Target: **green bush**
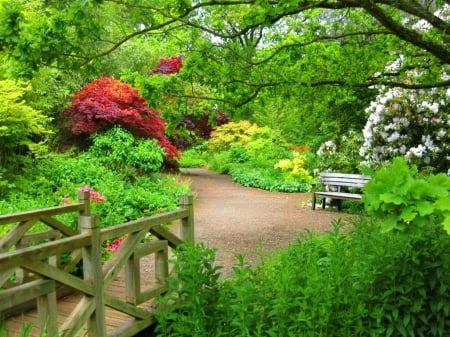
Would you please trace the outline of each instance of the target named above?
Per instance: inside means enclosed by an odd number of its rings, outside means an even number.
[[[180,161],[179,162],[180,167],[185,168],[190,168],[206,166],[207,164],[207,159],[206,161],[205,156],[202,152],[202,148],[200,147],[194,147],[189,149],[182,152]]]
[[[112,169],[123,169],[129,166],[134,167],[144,173],[150,173],[159,171],[163,163],[165,156],[164,150],[158,145],[156,139],[137,139],[129,132],[119,127],[115,127],[101,134],[92,135],[93,145],[89,148],[89,152],[101,163]]]
[[[417,166],[413,165],[409,168],[406,161],[400,157],[396,157],[392,163],[376,172],[372,180],[364,188],[363,200],[366,211],[371,216],[380,220],[382,229],[385,232],[394,230],[403,231],[415,231],[420,233],[423,228],[432,224],[443,224],[445,229],[450,233],[450,177],[442,173],[435,175],[418,175]]]
[[[334,230],[323,236],[310,235],[302,237],[285,251],[275,251],[262,257],[261,265],[250,269],[241,257],[234,269],[235,275],[218,282],[218,268],[214,263],[212,251],[203,246],[189,247],[182,253],[188,256],[181,259],[178,277],[170,280],[175,293],[164,296],[160,303],[165,305],[171,300],[174,304],[173,311],[163,311],[157,316],[159,336],[324,336],[328,337],[357,336],[448,336],[450,331],[450,237],[438,226],[428,226],[421,236],[410,237],[393,232],[385,234],[381,233],[378,227],[366,221],[358,220],[344,231],[342,222],[334,222]]]
[[[289,146],[281,136],[276,132],[267,127],[259,127],[255,124],[250,124],[247,120],[239,123],[229,123],[219,127],[213,134],[209,143],[208,168],[214,171],[230,175],[234,181],[244,186],[254,187],[271,191],[288,192],[301,192],[310,191],[310,186],[306,183],[312,180],[307,169],[306,157],[289,150]]]
[[[363,142],[362,134],[351,130],[339,138],[334,140],[328,140],[321,145],[317,151],[318,161],[316,171],[319,172],[325,172],[330,171],[334,172],[355,173],[360,173],[361,169],[361,163],[363,158],[359,155],[359,150]]]
[[[113,171],[99,163],[88,151],[75,156],[73,153],[55,154],[46,159],[36,160],[23,169],[23,174],[16,179],[15,183],[17,187],[5,196],[0,203],[0,213],[3,214],[61,205],[64,197],[66,202],[75,202],[77,197],[77,190],[84,186],[89,186],[106,198],[100,205],[94,202],[92,206],[92,212],[100,216],[100,225],[104,227],[145,216],[177,208],[180,196],[189,193],[188,186],[179,182],[175,176],[155,174],[151,176],[141,176],[134,170]],[[76,227],[76,219],[72,219],[72,225]]]
[[[236,145],[245,145],[250,141],[251,137],[250,138],[251,131],[257,128],[257,124],[253,124],[248,121],[244,120],[237,123],[235,122],[231,122],[218,127],[216,129],[211,135],[208,147],[209,151],[214,152],[218,152],[225,151],[229,150],[231,146]]]

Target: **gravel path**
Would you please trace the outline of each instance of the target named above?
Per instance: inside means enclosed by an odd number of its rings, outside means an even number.
[[[216,263],[223,267],[222,276],[230,275],[235,264],[237,255],[244,255],[246,263],[254,265],[259,261],[259,240],[263,242],[263,251],[279,247],[285,248],[307,229],[320,233],[331,229],[331,220],[345,217],[345,213],[339,213],[332,211],[318,209],[312,212],[310,204],[310,193],[286,193],[270,192],[257,189],[244,187],[233,182],[229,176],[214,173],[202,168],[182,169],[182,179],[189,179],[194,197],[194,212],[195,238],[196,242],[205,242],[208,247],[217,249]]]

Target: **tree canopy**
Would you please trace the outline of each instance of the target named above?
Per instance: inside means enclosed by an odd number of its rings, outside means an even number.
[[[450,81],[436,77],[432,69],[450,64],[450,24],[448,20],[448,1],[399,0],[334,0],[272,1],[266,0],[236,1],[141,0],[53,1],[36,0],[30,1],[9,1],[1,0],[0,17],[5,24],[0,30],[0,40],[3,52],[28,67],[24,72],[43,64],[51,64],[61,67],[77,67],[94,63],[98,59],[112,52],[131,39],[141,36],[162,36],[163,40],[187,30],[180,42],[187,51],[201,53],[191,61],[205,63],[211,81],[221,85],[243,88],[245,93],[236,104],[244,104],[266,87],[297,84],[309,86],[338,85],[366,87],[376,83],[413,88],[424,87],[449,86]],[[395,60],[400,54],[407,55],[404,66],[394,74],[382,72],[383,60]],[[427,75],[411,83],[404,81],[405,72],[412,67],[427,71]],[[292,66],[288,71],[283,67],[284,77],[277,73],[271,79],[267,70],[280,68],[280,64]],[[301,76],[313,67],[318,76]],[[247,79],[241,77],[243,72],[254,75]]]

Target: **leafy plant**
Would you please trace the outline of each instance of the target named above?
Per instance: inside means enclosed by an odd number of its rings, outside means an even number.
[[[321,144],[321,145],[317,151],[318,161],[315,171],[316,173],[332,171],[333,172],[360,173],[361,169],[361,162],[362,158],[359,153],[359,150],[362,144],[363,140],[361,133],[355,132],[354,130],[350,130],[346,133],[335,140],[329,140]]]
[[[155,314],[159,323],[156,330],[162,336],[171,336],[175,335],[182,336],[209,336],[211,329],[215,327],[217,314],[215,309],[215,305],[218,301],[219,276],[221,267],[214,265],[216,251],[207,247],[203,244],[196,244],[194,245],[185,245],[178,248],[175,253],[177,259],[172,261],[174,267],[173,271],[176,276],[168,279],[171,290],[168,294],[159,299],[159,303],[163,306]]]
[[[164,160],[164,150],[158,145],[154,139],[135,139],[131,133],[119,127],[114,127],[103,134],[96,134],[92,136],[93,144],[89,149],[88,153],[97,158],[102,163],[112,169],[123,169],[129,166],[134,167],[145,173],[156,172],[160,170]]]
[[[408,237],[399,233],[381,233],[376,225],[359,218],[351,225],[336,220],[331,231],[322,236],[312,233],[303,235],[285,250],[276,250],[261,256],[261,264],[254,267],[245,266],[244,256],[239,256],[232,276],[218,281],[214,252],[205,247],[186,247],[185,256],[173,267],[181,271],[180,277],[170,277],[169,281],[175,290],[175,296],[166,295],[161,300],[164,309],[158,313],[158,336],[266,336],[325,336],[330,337],[353,336],[447,336],[450,332],[450,293],[447,288],[450,281],[450,237],[437,224],[425,228],[421,236]],[[169,301],[176,305],[170,311]]]
[[[251,139],[251,131],[258,127],[256,124],[253,124],[248,121],[244,120],[239,122],[231,122],[226,124],[219,127],[212,133],[211,138],[209,142],[209,150],[213,152],[217,152],[229,150],[230,147],[234,145],[244,145],[248,143]]]
[[[431,169],[435,172],[441,172],[448,173],[450,165],[450,134],[447,129],[450,123],[449,106],[449,91],[445,88],[439,88],[415,90],[409,90],[401,88],[390,88],[380,87],[379,94],[365,111],[370,114],[364,129],[364,141],[360,150],[366,165],[376,168],[398,156],[406,157],[409,163],[417,165],[419,169]],[[404,61],[403,56],[387,67],[391,72],[399,69]],[[408,80],[420,77],[420,73],[409,73]],[[448,76],[444,70],[442,77],[446,78]]]
[[[397,156],[392,163],[376,172],[372,180],[365,186],[363,200],[367,213],[374,218],[381,220],[382,231],[422,231],[425,227],[435,223],[442,224],[450,235],[450,177],[442,173],[435,175],[419,176],[417,166],[413,165],[410,168],[403,158]]]
[[[160,61],[160,62],[155,69],[154,69],[150,72],[149,76],[156,74],[161,74],[166,75],[170,74],[179,73],[179,72],[183,66],[183,56],[179,55],[180,56],[173,56],[167,59],[163,58]]]
[[[201,148],[199,147],[194,147],[189,149],[182,152],[180,161],[179,162],[180,167],[187,168],[199,167],[208,165],[207,164],[207,162]]]
[[[275,164],[274,168],[279,169],[286,174],[287,180],[293,180],[301,182],[311,182],[312,178],[309,173],[304,167],[305,166],[306,156],[298,152],[292,152],[293,159],[283,159],[279,161],[279,162]]]
[[[44,146],[43,141],[50,132],[48,128],[51,118],[45,116],[31,107],[24,101],[23,96],[30,88],[27,83],[8,80],[2,80],[0,83],[0,141],[2,144],[0,151],[0,164],[4,166],[12,161],[12,157],[22,154],[37,152]]]
[[[158,112],[148,107],[144,99],[138,94],[138,90],[131,87],[121,81],[105,77],[103,77],[98,80],[92,82],[85,86],[82,90],[75,94],[71,105],[64,113],[65,117],[68,118],[66,125],[74,135],[82,135],[89,136],[95,133],[105,131],[116,125],[118,125],[132,133],[137,137],[142,137],[156,139],[161,147],[165,150],[168,159],[172,159],[179,156],[177,149],[171,144],[164,134],[165,130],[164,120],[160,116]]]

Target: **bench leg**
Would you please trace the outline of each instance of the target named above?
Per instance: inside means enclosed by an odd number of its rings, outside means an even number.
[[[315,210],[316,204],[316,194],[315,196],[316,188],[316,184],[312,184],[312,210]]]
[[[325,209],[326,203],[326,197],[323,197],[322,200],[322,209]]]
[[[338,199],[338,206],[337,204],[338,208],[338,211],[341,211],[342,209],[342,200],[340,199]]]

